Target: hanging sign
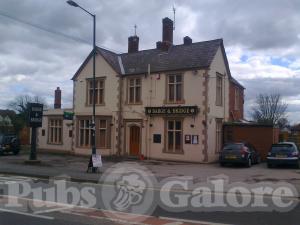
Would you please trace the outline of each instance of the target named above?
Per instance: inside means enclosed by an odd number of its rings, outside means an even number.
[[[42,125],[43,108],[43,104],[35,103],[28,103],[29,105],[29,112],[28,123],[30,127],[41,127]]]

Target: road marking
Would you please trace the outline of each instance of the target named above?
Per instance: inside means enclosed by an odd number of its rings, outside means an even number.
[[[204,221],[199,221],[193,220],[183,219],[168,217],[160,217],[158,218],[168,220],[179,221],[185,223],[199,224],[208,225],[229,225],[231,224],[217,223],[210,222]]]
[[[41,214],[53,212],[60,211],[68,209],[71,209],[75,207],[71,206],[68,206],[70,207],[66,207],[54,208],[46,210],[35,211],[34,214]]]
[[[54,218],[52,217],[40,215],[37,215],[29,213],[22,212],[11,210],[0,208],[0,211],[5,212],[16,214],[28,216],[33,217],[44,219],[53,220]]]

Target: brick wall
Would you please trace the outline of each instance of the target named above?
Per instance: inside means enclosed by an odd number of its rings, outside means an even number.
[[[224,124],[223,129],[223,143],[234,142],[247,142],[252,144],[257,150],[261,155],[262,159],[265,160],[268,152],[270,148],[273,143],[278,143],[279,139],[279,129],[272,126],[267,125],[249,124],[244,124],[241,123],[237,124]]]
[[[244,118],[244,89],[236,84],[234,82],[230,81],[229,90],[229,109],[230,121],[238,121]],[[235,108],[235,93],[236,89],[239,93],[239,108],[237,111]]]

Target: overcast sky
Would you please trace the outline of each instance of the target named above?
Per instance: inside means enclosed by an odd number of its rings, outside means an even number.
[[[188,35],[196,42],[219,38],[223,37],[232,75],[246,87],[246,100],[245,109],[247,115],[255,98],[258,93],[280,93],[289,104],[288,112],[289,120],[300,123],[300,0],[294,0],[166,0],[76,0],[76,2],[97,15],[97,45],[118,52],[127,52],[127,38],[134,33],[134,23],[138,26],[137,33],[140,38],[140,49],[154,48],[156,41],[161,40],[161,20],[165,17],[173,18],[172,5],[176,6],[176,29],[174,35],[174,44],[181,44],[184,36]],[[25,94],[43,96],[51,106],[53,102],[53,91],[59,85],[63,91],[63,107],[70,107],[72,99],[72,85],[71,78],[91,50],[92,36],[92,18],[79,9],[67,5],[65,0],[0,0],[0,108],[6,108],[8,104],[15,96]]]

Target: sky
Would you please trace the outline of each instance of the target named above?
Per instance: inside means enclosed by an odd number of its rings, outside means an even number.
[[[137,34],[140,39],[140,49],[154,48],[157,41],[161,40],[162,18],[167,17],[173,18],[172,6],[176,7],[176,18],[174,36],[174,44],[182,44],[184,36],[188,35],[196,42],[214,39],[223,38],[232,75],[245,86],[245,112],[248,119],[256,97],[259,93],[279,93],[288,104],[288,119],[293,123],[300,123],[300,0],[159,0],[75,0],[80,5],[96,15],[97,33],[96,42],[98,46],[117,52],[127,52],[127,37],[134,35],[134,25],[137,24]],[[77,8],[69,6],[65,0],[0,0],[0,108],[5,109],[16,96],[26,94],[39,96],[45,98],[49,105],[53,105],[54,90],[59,86],[62,90],[62,103],[64,108],[72,106],[72,83],[71,78],[92,49],[92,17]]]

